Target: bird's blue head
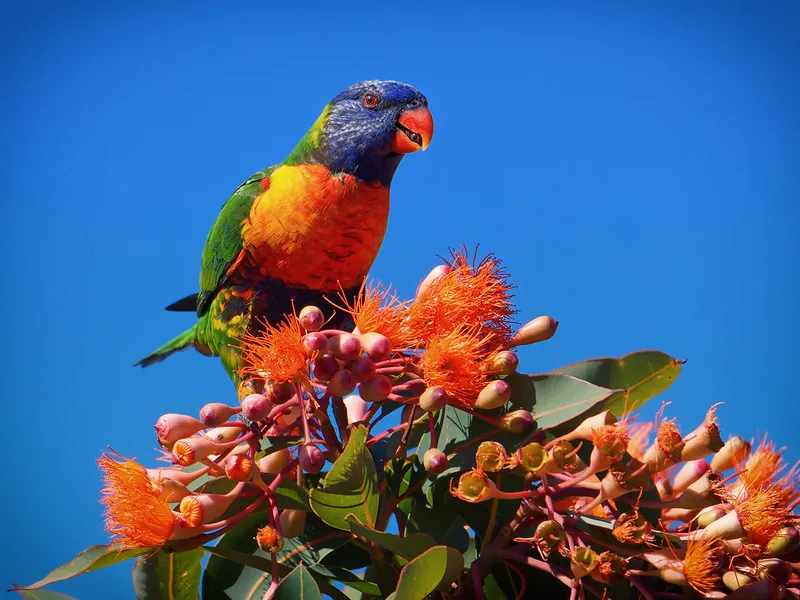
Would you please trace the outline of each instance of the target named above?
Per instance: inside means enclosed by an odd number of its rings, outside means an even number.
[[[374,80],[359,83],[349,87],[338,95],[327,105],[317,121],[289,158],[291,162],[311,161],[323,164],[332,171],[352,174],[364,181],[371,182],[377,181],[388,187],[399,162],[405,154],[427,148],[433,133],[433,122],[425,96],[411,86],[400,82]]]

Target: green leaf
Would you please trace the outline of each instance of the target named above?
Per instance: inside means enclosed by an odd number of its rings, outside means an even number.
[[[570,374],[553,374],[530,375],[514,374],[510,375],[505,379],[511,386],[511,403],[530,411],[539,429],[549,429],[584,414],[612,398],[620,390],[604,387]]]
[[[202,572],[201,561],[206,553],[202,548],[181,552],[171,552],[159,551],[146,557],[142,557],[137,560],[133,570],[133,585],[136,596],[139,600],[168,598],[176,600],[192,600],[199,599],[199,588]]]
[[[18,589],[18,593],[24,598],[28,600],[76,600],[74,597],[66,595],[62,593],[48,590],[40,590]]]
[[[464,563],[462,555],[458,550],[445,546],[434,546],[407,564],[401,571],[396,591],[396,600],[422,600],[441,585],[448,585],[457,579],[463,569]]]
[[[408,560],[412,559],[436,545],[436,541],[428,535],[423,533],[413,533],[405,537],[375,530],[359,522],[352,514],[345,518],[352,532],[378,545],[395,554],[399,555]]]
[[[287,576],[283,578],[275,591],[274,600],[323,600],[320,591],[314,579],[301,563],[291,571]]]
[[[315,579],[319,580],[319,577],[338,582],[344,585],[367,595],[380,595],[380,588],[376,583],[366,580],[359,576],[344,568],[333,566],[327,566],[321,563],[309,566],[309,571]]]
[[[346,515],[353,514],[362,522],[374,527],[378,516],[379,504],[376,468],[371,455],[365,444],[368,434],[366,427],[361,425],[352,430],[349,440],[342,453],[333,465],[325,479],[323,490],[313,489],[309,490],[311,509],[324,521],[333,527],[343,530],[349,530],[349,526],[345,519]]]
[[[605,388],[623,390],[607,401],[604,407],[610,410],[618,417],[641,408],[646,402],[669,388],[678,376],[685,361],[680,361],[660,351],[639,351],[617,358],[600,358],[574,363],[558,369],[557,372],[567,374]]]
[[[155,548],[141,548],[124,550],[122,544],[97,545],[87,548],[71,561],[53,570],[42,579],[27,586],[15,588],[16,590],[35,589],[109,566],[123,562],[132,558],[153,552]]]

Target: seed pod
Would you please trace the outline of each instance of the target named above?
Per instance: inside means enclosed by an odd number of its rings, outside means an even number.
[[[322,310],[315,306],[305,306],[300,312],[298,318],[301,327],[307,331],[313,332],[317,331],[323,326],[325,319]]]
[[[262,421],[266,419],[272,407],[271,403],[265,395],[261,394],[251,394],[242,400],[242,414],[250,420],[253,421]]]
[[[508,457],[504,447],[500,443],[493,441],[484,441],[478,447],[476,451],[476,466],[486,472],[497,472],[503,469],[506,465]]]
[[[568,442],[564,440],[559,440],[554,443],[549,452],[550,456],[552,460],[559,470],[571,473],[576,473],[586,466],[578,456],[576,449]]]
[[[351,371],[347,369],[341,369],[332,376],[328,382],[327,387],[327,391],[332,395],[336,397],[343,397],[352,393],[356,388],[356,381]]]
[[[542,558],[546,559],[552,551],[560,551],[565,547],[566,541],[566,533],[563,527],[555,520],[545,520],[538,524],[533,537],[533,541]]]
[[[388,359],[391,355],[393,349],[391,341],[385,336],[379,333],[373,332],[368,332],[360,335],[361,346],[366,354],[375,361],[378,362]]]
[[[429,387],[421,394],[419,401],[419,407],[426,412],[440,410],[446,406],[447,402],[447,394],[445,390],[442,386],[435,386]]]
[[[200,419],[206,427],[215,427],[221,425],[226,422],[235,414],[241,411],[240,407],[232,407],[222,403],[208,403],[200,411]]]
[[[494,373],[508,375],[516,372],[519,364],[519,360],[517,356],[514,352],[507,350],[497,352],[492,361],[491,371]]]
[[[433,475],[437,475],[443,472],[448,467],[448,460],[446,455],[440,450],[432,448],[425,452],[423,459],[423,464],[427,472]]]
[[[531,432],[535,424],[532,414],[524,409],[520,409],[506,414],[501,417],[500,427],[504,431],[519,435],[525,435]]]
[[[733,570],[729,570],[724,573],[722,577],[722,582],[729,590],[734,591],[749,584],[754,582],[755,578],[743,573]]]
[[[280,551],[283,547],[283,538],[274,527],[268,525],[258,530],[255,538],[260,549],[265,552],[275,553]]]
[[[773,556],[782,556],[791,553],[800,546],[800,535],[795,527],[784,527],[768,542],[766,548],[769,554]]]
[[[489,410],[501,407],[509,400],[511,393],[511,387],[504,381],[500,380],[496,380],[488,383],[480,392],[474,406],[479,409],[485,410]]]
[[[595,551],[588,547],[581,547],[576,549],[571,558],[570,567],[575,578],[578,579],[588,574],[597,566],[598,560],[598,556]]]
[[[154,427],[158,438],[163,441],[168,443],[172,443],[180,439],[188,437],[193,435],[205,427],[203,423],[187,415],[169,413],[161,416],[157,421]]]
[[[328,340],[327,336],[319,332],[311,332],[304,335],[302,339],[303,345],[309,357],[313,357],[321,355],[328,351]]]
[[[299,455],[299,462],[302,469],[307,473],[314,474],[321,471],[325,464],[325,458],[319,447],[312,443],[306,443],[300,448]]]
[[[459,479],[457,487],[450,490],[452,494],[462,500],[472,503],[476,503],[485,501],[491,498],[493,485],[486,474],[482,470],[474,469],[461,475]]]
[[[623,581],[627,574],[628,568],[628,561],[613,552],[605,551],[598,556],[598,561],[596,567],[590,571],[589,575],[597,581],[614,586],[619,584]]]
[[[519,449],[516,454],[516,462],[527,471],[534,474],[539,475],[546,473],[551,465],[548,453],[540,443],[532,442]]]
[[[512,337],[508,344],[508,347],[515,347],[532,344],[550,339],[556,332],[559,322],[548,316],[540,316],[522,326]]]
[[[352,373],[355,379],[358,383],[362,383],[371,379],[375,376],[376,367],[374,362],[368,356],[361,356],[351,362],[348,368]]]
[[[312,371],[313,377],[320,381],[325,382],[329,381],[340,368],[339,364],[335,358],[332,355],[326,354],[319,357],[314,361]]]
[[[332,336],[328,340],[328,345],[331,353],[337,358],[347,361],[354,360],[361,354],[362,350],[361,343],[358,336],[348,333],[344,333]]]
[[[305,527],[307,512],[300,509],[284,509],[280,514],[279,518],[280,520],[282,533],[285,538],[293,538],[302,535]]]

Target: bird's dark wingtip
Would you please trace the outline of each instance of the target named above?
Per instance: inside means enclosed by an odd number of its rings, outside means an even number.
[[[198,293],[193,293],[165,307],[165,310],[169,311],[190,312],[195,312],[197,309],[197,303]]]

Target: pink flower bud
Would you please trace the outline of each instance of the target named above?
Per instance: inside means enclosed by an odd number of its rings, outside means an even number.
[[[196,433],[205,427],[203,423],[187,415],[169,413],[161,416],[156,423],[155,428],[158,438],[164,442],[171,443],[183,438],[188,437]]]
[[[280,514],[279,518],[283,535],[286,539],[301,536],[305,528],[307,512],[299,509],[284,509]]]
[[[328,351],[328,339],[326,335],[318,332],[312,332],[305,335],[302,340],[305,349],[309,356],[313,357],[314,356],[321,355]]]
[[[371,379],[372,379],[375,374],[376,369],[375,364],[371,359],[365,356],[360,356],[349,365],[349,368],[357,382],[362,383]]]
[[[291,463],[291,455],[288,448],[282,448],[263,457],[258,460],[257,463],[258,468],[262,473],[276,475],[285,469]]]
[[[252,421],[262,421],[266,419],[272,406],[267,397],[262,394],[251,394],[242,400],[242,414]]]
[[[354,395],[350,395],[342,399],[347,411],[348,426],[363,421],[367,413],[369,406],[360,396]]]
[[[172,454],[173,462],[182,466],[188,466],[208,457],[210,455],[221,449],[217,444],[205,437],[200,436],[182,439],[175,442],[172,449]]]
[[[328,345],[332,354],[337,358],[347,361],[354,360],[360,355],[362,350],[360,341],[358,336],[348,333],[343,333],[329,337]]]
[[[701,459],[687,462],[683,465],[674,477],[672,488],[672,494],[675,496],[682,494],[690,485],[699,479],[710,470],[710,464],[706,461]]]
[[[427,472],[434,475],[437,475],[441,473],[447,468],[448,462],[447,456],[440,449],[431,448],[424,453],[423,460],[423,464]]]
[[[235,414],[241,411],[241,407],[232,407],[222,403],[208,403],[200,411],[200,419],[205,427],[215,427],[221,425],[226,422]]]
[[[513,351],[505,350],[497,353],[493,358],[491,370],[493,373],[509,375],[516,372],[519,364],[519,360],[517,356]]]
[[[336,397],[343,397],[352,393],[356,387],[356,381],[351,371],[347,369],[341,369],[332,376],[328,382],[327,387],[327,391],[332,395]]]
[[[298,318],[301,327],[307,331],[317,331],[323,326],[325,319],[322,310],[315,306],[305,306],[300,312]]]
[[[511,393],[511,389],[508,383],[502,380],[496,380],[488,383],[480,392],[474,406],[479,409],[488,410],[498,408],[502,406],[509,400]]]
[[[390,356],[393,348],[390,340],[382,334],[374,332],[368,332],[360,336],[360,341],[363,349],[369,357],[378,362],[388,359]]]
[[[518,435],[527,435],[533,428],[535,423],[532,414],[526,410],[520,409],[506,414],[501,417],[500,427],[505,431]]]
[[[451,267],[447,265],[438,265],[432,269],[429,273],[420,283],[417,288],[415,296],[418,298],[424,294],[430,286],[433,283],[444,276],[451,271]]]
[[[326,461],[324,456],[319,447],[312,443],[306,443],[299,449],[299,462],[301,467],[305,472],[313,474],[321,471],[324,466]]]
[[[532,344],[550,339],[556,332],[559,323],[549,316],[540,316],[522,326],[513,336],[507,346],[514,347]]]
[[[385,400],[391,392],[392,388],[392,383],[390,379],[383,375],[377,375],[368,381],[363,383],[358,386],[360,396],[367,402],[379,402]]]
[[[243,431],[241,427],[235,426],[220,426],[222,427],[217,427],[204,432],[203,436],[216,443],[226,443],[235,440]]]
[[[442,386],[427,387],[424,392],[421,394],[419,402],[419,407],[426,412],[440,410],[447,405],[447,394],[445,390]]]
[[[339,369],[339,364],[333,356],[326,354],[316,359],[313,364],[313,375],[318,381],[328,382]]]

